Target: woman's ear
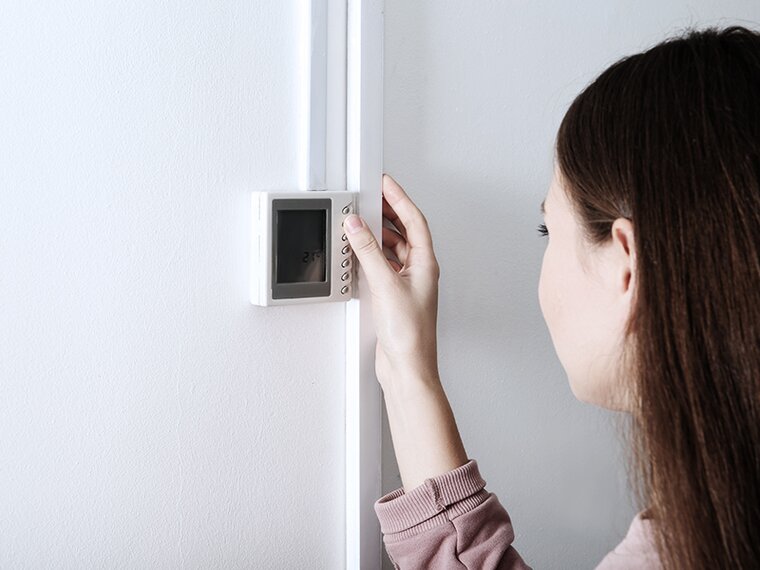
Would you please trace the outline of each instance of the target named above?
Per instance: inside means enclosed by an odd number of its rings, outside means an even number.
[[[636,271],[636,262],[635,251],[634,232],[632,223],[628,218],[616,218],[612,225],[611,232],[613,256],[615,263],[617,275],[615,279],[620,293],[630,295],[633,291],[635,283]]]

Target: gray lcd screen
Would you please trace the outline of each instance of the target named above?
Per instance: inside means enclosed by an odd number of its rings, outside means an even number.
[[[302,283],[325,282],[327,269],[326,248],[327,222],[327,211],[323,209],[314,210],[300,209],[287,210],[283,209],[276,212],[277,241],[276,282],[281,284],[286,283]]]

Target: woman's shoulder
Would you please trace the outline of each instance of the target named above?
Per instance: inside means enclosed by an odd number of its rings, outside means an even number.
[[[649,512],[645,510],[636,514],[630,525],[627,533],[623,540],[610,552],[603,559],[596,568],[596,570],[621,570],[646,568],[651,569],[661,568],[661,564],[656,551],[652,526],[655,522],[649,516]]]

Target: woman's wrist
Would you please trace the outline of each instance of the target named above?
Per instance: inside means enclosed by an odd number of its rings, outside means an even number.
[[[436,358],[424,358],[420,357],[394,361],[392,363],[385,359],[376,367],[377,379],[384,392],[390,391],[397,395],[412,394],[422,387],[429,387],[440,386],[440,377]]]
[[[407,491],[423,483],[425,479],[437,476],[465,464],[467,457],[451,408],[437,372],[430,370],[421,376],[396,378],[384,387],[384,396],[391,434],[403,485]]]

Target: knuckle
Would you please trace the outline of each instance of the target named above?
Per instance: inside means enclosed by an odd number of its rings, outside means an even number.
[[[376,241],[372,239],[369,239],[358,245],[358,250],[364,253],[367,254],[374,252],[378,247]]]
[[[420,230],[426,234],[428,241],[432,242],[432,234],[429,222],[427,218],[421,213],[420,213],[415,220],[415,224],[419,227]]]
[[[416,220],[420,225],[421,227],[425,228],[429,228],[429,224],[427,219],[425,215],[418,209],[417,212]]]

